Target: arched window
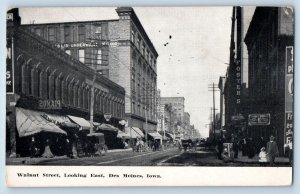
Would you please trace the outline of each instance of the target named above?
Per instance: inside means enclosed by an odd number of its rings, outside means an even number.
[[[29,78],[28,73],[28,69],[25,63],[21,66],[21,92],[25,94],[28,94],[28,76]]]
[[[73,83],[74,85],[73,81],[71,81],[68,86],[68,104],[71,106],[73,106]]]
[[[36,68],[34,68],[34,75],[33,80],[34,78],[33,83],[33,95],[37,97],[40,97],[41,96],[39,88],[40,88],[40,70]]]
[[[90,110],[90,106],[91,96],[91,91],[89,87],[87,89],[87,109]]]
[[[83,108],[83,103],[82,105],[83,97],[82,85],[79,85],[78,89],[77,93],[78,91],[78,106],[79,108]]]
[[[78,96],[78,83],[75,83],[73,86],[73,104],[76,108],[78,105],[78,98],[77,100]]]

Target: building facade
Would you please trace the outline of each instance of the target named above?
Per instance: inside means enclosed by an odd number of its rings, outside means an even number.
[[[182,127],[183,126],[184,110],[184,106],[185,98],[183,97],[161,97],[161,104],[169,104],[173,107],[173,111],[174,111],[176,117],[176,121],[174,121],[178,127]]]
[[[247,33],[245,40],[248,49],[249,59],[249,103],[251,104],[248,116],[248,132],[250,136],[256,138],[261,136],[267,138],[271,135],[275,136],[279,148],[282,154],[284,145],[288,140],[287,133],[293,131],[293,71],[294,67],[293,63],[294,59],[294,24],[293,26],[294,16],[293,9],[285,7],[280,8],[258,7],[256,9]]]
[[[7,152],[15,152],[18,136],[16,125],[16,108],[21,108],[33,110],[56,115],[72,115],[90,120],[91,106],[93,104],[93,114],[95,122],[105,122],[104,113],[111,113],[111,124],[120,128],[119,121],[125,119],[125,89],[107,78],[95,73],[95,71],[39,36],[29,31],[20,25],[21,19],[18,15],[18,10],[14,9],[8,13],[7,20],[7,48],[8,52],[7,61],[7,71],[10,75],[7,79],[6,110],[10,113],[7,119],[9,121],[7,126]],[[93,103],[91,103],[93,90],[94,96]]]
[[[144,129],[146,128],[151,131],[156,129],[157,121],[157,107],[156,103],[157,79],[157,71],[156,62],[158,54],[133,9],[129,7],[121,7],[116,9],[119,19],[115,20],[88,21],[78,22],[35,24],[23,25],[23,27],[42,37],[86,65],[94,69],[100,74],[106,77],[125,88],[126,93],[125,104],[125,115],[129,126]]]

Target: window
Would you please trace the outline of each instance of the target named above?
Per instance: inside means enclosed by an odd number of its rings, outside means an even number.
[[[97,65],[101,65],[102,63],[102,52],[99,48],[99,50],[97,50]]]
[[[141,50],[142,55],[144,55],[145,51],[145,44],[143,42]]]
[[[65,26],[64,29],[64,41],[67,42],[71,42],[71,30],[70,26]]]
[[[71,55],[71,51],[69,50],[65,50],[65,52],[69,55]]]
[[[79,61],[83,63],[85,62],[85,50],[83,49],[79,49]]]
[[[141,38],[138,36],[137,41],[137,47],[139,50],[140,46]]]
[[[97,37],[97,38],[101,38],[102,33],[102,29],[101,26],[96,26],[95,29],[95,33]]]
[[[35,31],[33,32],[39,36],[41,36],[41,29],[39,28],[35,28],[34,30]]]
[[[82,25],[78,27],[78,41],[85,41],[85,26]]]
[[[131,40],[134,44],[135,33],[133,29],[131,32]]]
[[[52,42],[56,41],[55,32],[55,28],[53,27],[49,27],[48,30],[48,41]]]

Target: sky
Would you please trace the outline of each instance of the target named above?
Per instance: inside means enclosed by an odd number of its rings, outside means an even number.
[[[225,76],[229,56],[231,21],[232,7],[227,7],[133,7],[136,13],[145,30],[157,51],[159,55],[157,60],[158,82],[157,84],[162,96],[167,97],[175,96],[177,97],[181,96],[185,97],[185,112],[189,112],[191,116],[191,124],[194,124],[202,136],[208,136],[208,126],[209,120],[213,103],[213,95],[208,86],[214,83],[217,84],[220,76]],[[69,8],[56,8],[20,8],[20,14],[23,24],[34,23],[81,21],[109,19],[119,19],[114,7],[99,8],[95,7]],[[219,91],[215,94],[217,113],[219,110]]]

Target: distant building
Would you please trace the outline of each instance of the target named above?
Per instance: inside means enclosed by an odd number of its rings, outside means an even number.
[[[173,110],[175,114],[176,118],[175,117],[176,121],[175,120],[177,128],[181,130],[183,125],[184,111],[185,104],[184,106],[185,98],[183,97],[161,97],[161,104],[170,104],[173,108]]]
[[[144,129],[146,128],[146,116],[147,118],[147,128],[150,130],[156,130],[157,118],[156,94],[157,88],[157,70],[156,63],[158,54],[133,9],[129,7],[118,7],[116,11],[120,19],[112,20],[85,21],[75,22],[53,23],[41,24],[33,24],[23,25],[23,27],[42,37],[86,65],[94,69],[100,74],[115,82],[125,88],[126,93],[125,104],[125,110],[126,118],[129,126]]]

